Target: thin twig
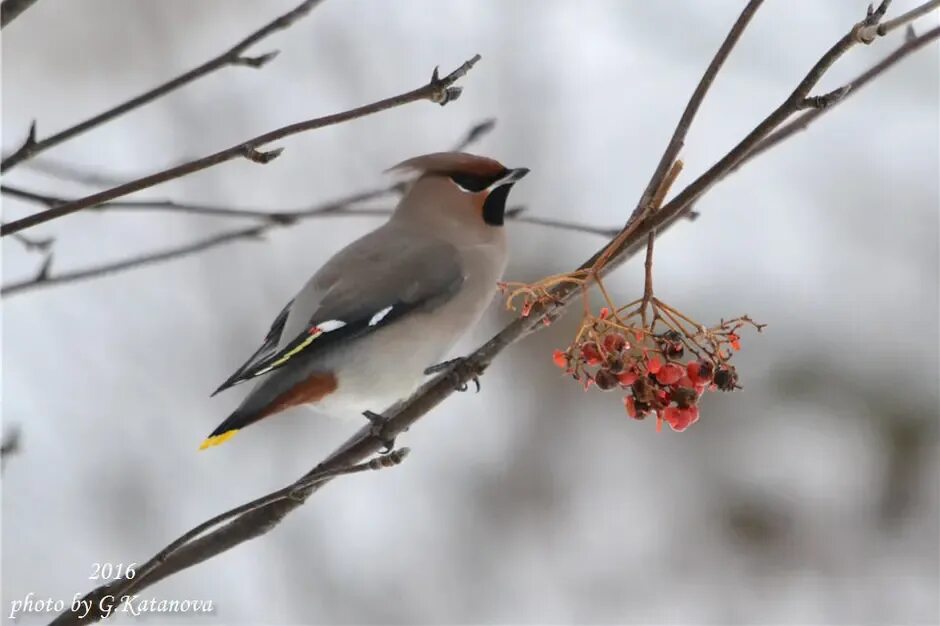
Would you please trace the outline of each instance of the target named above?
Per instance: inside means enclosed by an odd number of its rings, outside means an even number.
[[[397,183],[390,186],[375,189],[348,196],[329,203],[294,209],[284,209],[269,211],[258,209],[241,209],[215,205],[165,200],[118,200],[91,207],[98,211],[128,210],[137,211],[166,211],[228,218],[269,220],[276,223],[290,224],[311,217],[373,216],[390,215],[393,209],[385,208],[364,208],[350,206],[357,203],[375,199],[397,192],[401,186]],[[506,213],[505,219],[569,231],[612,237],[620,232],[619,228],[605,228],[561,220],[522,215],[522,207],[510,207]],[[64,199],[39,193],[16,186],[2,185],[0,190],[3,194],[50,207],[69,201]]]
[[[492,131],[498,121],[494,118],[489,118],[474,125],[456,145],[452,150],[456,152],[461,152],[471,145],[475,143],[481,138]]]
[[[0,29],[5,27],[36,2],[36,0],[4,0],[0,6]]]
[[[754,129],[722,158],[685,188],[657,213],[644,221],[656,222],[651,226],[656,227],[686,209],[703,193],[718,181],[724,173],[732,168],[748,154],[753,148],[793,114],[805,107],[804,101],[827,70],[847,51],[862,41],[857,38],[858,29],[877,25],[877,19],[884,14],[883,8],[890,4],[890,0],[883,0],[876,11],[870,12],[867,18],[855,26],[826,52],[785,100]]]
[[[881,61],[845,85],[842,89],[846,90],[845,96],[831,106],[840,104],[885,71],[913,52],[940,38],[940,25],[915,38],[906,41],[896,50]],[[734,172],[745,163],[780,143],[794,134],[804,130],[813,122],[830,109],[826,108],[807,111],[769,134],[749,151],[747,155],[732,167],[726,174]]]
[[[50,148],[144,105],[219,69],[228,66],[245,66],[260,68],[276,56],[277,52],[269,52],[256,57],[247,57],[242,54],[245,50],[259,41],[278,31],[285,29],[309,12],[323,0],[305,0],[297,6],[249,35],[221,54],[157,87],[77,124],[41,140],[36,139],[35,120],[23,144],[0,163],[0,172],[6,172],[18,164]],[[4,11],[3,18],[6,23],[6,4],[12,0],[5,0],[3,5]]]
[[[708,91],[725,61],[745,30],[753,16],[764,0],[750,0],[741,13],[711,61],[691,96],[668,144],[648,184],[628,221],[636,220],[649,205],[655,192],[659,188],[671,165],[676,159],[684,143],[685,138],[698,111]]]
[[[24,167],[35,172],[64,181],[73,182],[92,187],[109,187],[121,184],[131,176],[123,176],[86,169],[78,165],[45,158],[36,158],[24,162]]]
[[[10,427],[6,433],[4,433],[0,442],[0,470],[4,467],[9,458],[20,452],[21,448],[21,432],[19,427],[15,425]]]
[[[6,284],[0,288],[0,295],[7,297],[38,288],[54,286],[112,274],[134,268],[138,268],[173,259],[177,259],[236,241],[250,239],[259,239],[273,224],[265,224],[236,230],[216,235],[188,244],[142,255],[137,255],[118,261],[78,270],[67,271],[50,274],[48,263],[49,257],[35,277]]]
[[[85,280],[102,277],[163,262],[182,258],[228,244],[244,240],[258,240],[273,228],[290,225],[308,219],[350,217],[379,217],[391,215],[392,208],[355,208],[331,203],[292,213],[285,213],[285,219],[275,219],[281,213],[271,214],[270,221],[251,227],[235,229],[221,233],[193,242],[150,253],[140,254],[116,261],[105,263],[82,269],[51,273],[46,265],[46,272],[38,272],[34,277],[9,283],[0,287],[0,295],[8,297],[39,289],[63,285]],[[581,232],[609,237],[617,233],[617,229],[607,229],[560,221],[521,216],[521,207],[512,207],[507,212],[507,220],[522,222],[570,231]],[[48,252],[52,239],[39,241],[31,241],[29,245],[44,246],[43,251]],[[14,237],[23,237],[18,232]]]
[[[309,474],[354,464],[375,454],[389,440],[403,432],[454,392],[455,388],[479,376],[503,350],[527,336],[542,329],[546,318],[555,318],[562,314],[578,293],[578,286],[565,283],[552,290],[553,299],[532,309],[527,318],[517,318],[491,339],[464,359],[430,381],[408,400],[387,413],[387,419],[378,430],[367,424]],[[302,502],[292,500],[281,500],[237,517],[224,526],[185,545],[153,572],[135,592],[157,581],[215,556],[245,541],[269,531]],[[687,188],[658,212],[623,228],[632,234],[624,239],[603,271],[609,271],[621,263],[641,245],[651,230],[682,214],[690,202],[710,187],[711,180],[697,181]],[[95,608],[98,600],[127,583],[119,579],[97,589],[84,597],[92,605],[92,613],[82,620],[67,611],[58,617],[56,624],[75,624],[99,619],[104,615]],[[810,72],[794,93],[800,97],[789,105],[795,108],[823,73],[849,46],[831,49]],[[739,159],[735,158],[718,161],[724,165],[709,175],[716,179]],[[583,264],[581,268],[591,268],[609,247],[604,246]],[[311,488],[311,493],[317,489],[316,485]]]
[[[243,239],[256,239],[274,225],[291,225],[307,219],[339,217],[370,217],[391,215],[392,209],[355,207],[354,204],[402,191],[402,183],[397,182],[387,186],[354,194],[326,203],[290,210],[265,211],[161,200],[119,200],[92,207],[96,210],[159,210],[231,218],[260,219],[269,222],[265,229],[243,228],[219,234],[197,242],[99,265],[81,270],[73,270],[55,275],[39,272],[31,279],[11,283],[0,288],[0,294],[10,296],[34,290],[113,274],[183,257]],[[524,207],[515,206],[507,209],[506,219],[565,230],[611,237],[620,231],[555,220],[524,216]],[[2,185],[0,191],[6,195],[52,208],[69,200],[39,193],[10,185]],[[474,125],[455,146],[454,150],[465,149],[491,131],[495,125],[495,120],[490,119]],[[14,237],[23,239],[27,247],[44,245],[41,251],[48,252],[54,239],[27,242],[22,234],[16,233]]]
[[[54,237],[40,238],[32,238],[17,232],[13,237],[17,241],[28,251],[31,252],[48,253],[55,241]]]
[[[481,57],[476,55],[442,79],[436,67],[428,83],[416,89],[340,113],[307,120],[278,128],[210,155],[149,175],[119,186],[66,203],[9,223],[0,227],[0,236],[4,236],[129,194],[174,179],[191,174],[233,159],[244,157],[256,162],[268,162],[280,153],[280,149],[260,151],[258,147],[291,135],[345,122],[370,115],[419,100],[428,100],[444,105],[460,96],[460,89],[452,85],[465,75]]]
[[[147,200],[117,200],[90,207],[96,211],[163,211],[239,219],[266,220],[277,223],[291,223],[302,218],[330,213],[340,214],[353,204],[383,197],[398,191],[398,184],[392,185],[360,192],[334,201],[299,208],[269,211],[258,209],[240,209],[216,205],[159,199]],[[17,186],[9,185],[0,185],[0,193],[26,201],[40,204],[51,208],[70,202],[70,200],[40,193]]]
[[[902,26],[906,25],[940,6],[940,0],[931,0],[891,20],[881,21],[876,20],[871,24],[867,24],[858,29],[856,35],[861,43],[871,43],[877,37],[881,37]],[[873,17],[880,12],[883,17],[890,0],[880,5],[877,11],[872,12],[869,17]]]

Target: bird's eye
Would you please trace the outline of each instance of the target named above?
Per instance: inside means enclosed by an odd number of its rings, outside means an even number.
[[[470,174],[458,173],[450,176],[451,180],[459,187],[466,192],[476,193],[484,190],[490,185],[492,181],[490,177],[486,177]]]

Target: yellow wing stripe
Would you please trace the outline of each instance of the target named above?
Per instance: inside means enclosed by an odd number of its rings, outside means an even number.
[[[267,367],[255,373],[254,376],[258,376],[268,372],[284,364],[291,358],[308,346],[316,339],[323,334],[323,330],[317,329],[314,333],[309,335],[306,339],[297,346],[272,363]]]
[[[198,450],[203,450],[216,445],[223,443],[235,435],[238,431],[238,429],[233,429],[217,435],[210,437],[204,440]]]

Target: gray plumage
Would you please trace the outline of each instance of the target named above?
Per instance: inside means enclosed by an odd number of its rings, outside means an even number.
[[[276,319],[260,349],[219,390],[255,378],[260,379],[235,412],[212,433],[211,438],[254,422],[282,404],[290,405],[292,396],[314,381],[335,380],[335,388],[315,399],[315,408],[334,415],[360,414],[366,410],[380,412],[409,395],[422,382],[426,368],[443,360],[458,339],[475,324],[492,299],[508,258],[504,228],[484,221],[484,205],[490,189],[472,193],[455,183],[452,173],[433,168],[438,163],[452,168],[459,158],[459,173],[511,186],[526,171],[508,170],[490,159],[451,153],[422,157],[421,175],[411,186],[387,223],[342,249],[317,271]]]

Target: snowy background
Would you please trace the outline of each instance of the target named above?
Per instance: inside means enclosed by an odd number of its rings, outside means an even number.
[[[214,615],[169,617],[171,624],[416,623],[924,623],[940,622],[938,560],[938,57],[936,44],[910,58],[815,125],[719,185],[698,205],[700,220],[673,228],[657,247],[657,294],[705,322],[745,312],[770,325],[762,336],[747,334],[738,361],[744,391],[706,398],[701,422],[684,434],[654,432],[653,423],[626,420],[617,394],[583,393],[562,379],[548,357],[575,331],[574,316],[506,352],[484,377],[481,394],[455,395],[399,440],[414,452],[400,468],[335,481],[270,534],[149,588],[143,597],[214,600]],[[250,51],[282,50],[265,69],[228,68],[48,152],[36,162],[73,166],[126,179],[219,149],[286,123],[349,108],[422,85],[436,64],[447,72],[477,52],[484,58],[463,82],[464,96],[445,108],[422,102],[279,142],[286,152],[266,167],[240,159],[139,195],[273,210],[307,205],[383,184],[382,170],[405,158],[450,147],[474,122],[496,116],[499,126],[472,150],[533,170],[512,197],[535,215],[605,226],[621,224],[641,192],[696,82],[739,11],[742,2],[328,0],[306,18]],[[22,451],[5,463],[2,488],[3,615],[28,593],[65,600],[90,589],[93,564],[139,562],[203,519],[293,481],[359,427],[298,410],[259,423],[219,448],[197,454],[196,445],[238,403],[243,387],[210,399],[208,394],[253,350],[277,312],[314,269],[346,243],[379,223],[376,217],[308,221],[199,255],[95,280],[19,294],[3,302],[3,422],[22,430]],[[200,63],[295,4],[293,0],[40,1],[3,32],[3,150],[17,147],[33,117],[45,137]],[[728,62],[688,136],[682,185],[704,170],[780,102],[826,49],[865,13],[866,1],[795,4],[774,0],[761,9]],[[191,241],[241,225],[224,219],[173,214],[87,211],[29,231],[56,238],[53,272]],[[525,281],[573,267],[603,242],[597,237],[510,223],[513,258],[506,277]],[[900,31],[868,48],[853,49],[826,77],[819,91],[834,89],[901,45]],[[23,163],[5,181],[63,196],[88,194],[96,188],[62,181]],[[4,283],[33,275],[41,258],[6,237],[2,245]],[[642,270],[635,260],[618,271],[607,284],[623,302],[638,296]],[[496,305],[460,349],[471,349],[508,321],[509,314]],[[38,208],[4,197],[5,220],[22,217]],[[45,623],[51,615],[35,615],[16,623]],[[921,33],[937,21],[936,13],[917,24]],[[893,16],[917,3],[897,0]]]

